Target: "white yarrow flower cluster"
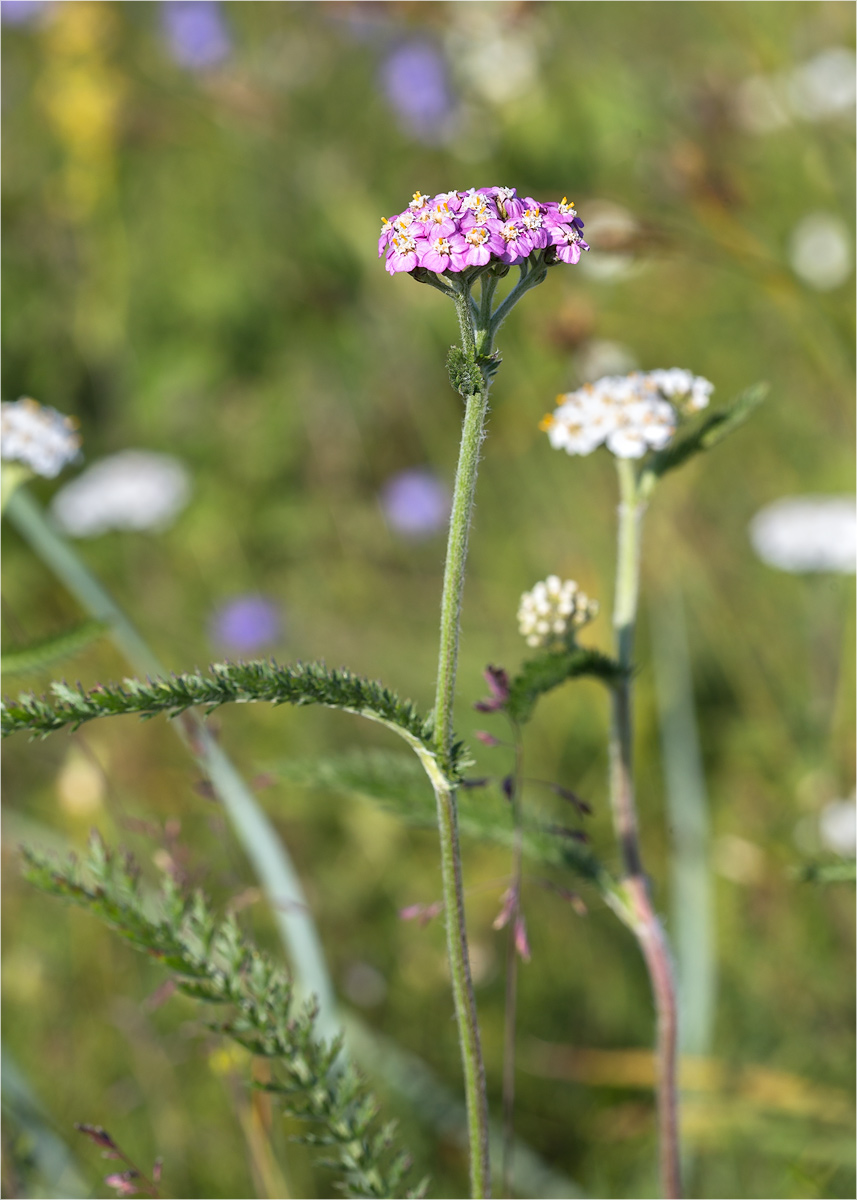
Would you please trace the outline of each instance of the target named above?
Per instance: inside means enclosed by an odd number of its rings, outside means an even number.
[[[645,373],[635,372],[626,376],[608,376],[558,397],[556,410],[543,419],[539,427],[547,432],[552,446],[574,455],[587,455],[603,444],[616,456],[622,458],[640,458],[650,450],[662,450],[674,436],[680,413],[695,413],[707,406],[713,386],[709,381],[680,368]]]
[[[188,471],[181,461],[169,455],[141,450],[127,450],[100,460],[57,493],[52,500],[52,513],[65,532],[76,537],[94,537],[110,530],[165,530],[187,503],[191,489]]]
[[[62,414],[53,408],[41,405],[32,398],[26,397],[13,402],[3,402],[0,417],[0,454],[4,460],[21,462],[36,474],[48,478],[55,478],[66,465],[78,458],[82,441],[74,418]]]
[[[551,575],[522,595],[517,615],[520,633],[526,638],[527,644],[533,647],[544,647],[554,642],[565,638],[569,630],[582,626],[597,615],[598,605],[581,591],[575,581],[561,581],[557,575]]]

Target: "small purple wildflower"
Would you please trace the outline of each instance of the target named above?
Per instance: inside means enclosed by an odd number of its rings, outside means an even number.
[[[51,6],[49,0],[1,0],[0,5],[0,20],[5,24],[16,26],[23,26],[33,23]]]
[[[178,65],[193,70],[203,70],[219,65],[228,57],[231,51],[231,41],[220,5],[216,0],[164,0],[162,7],[162,27],[170,54]]]
[[[476,739],[486,746],[492,748],[500,745],[503,743],[498,738],[486,731],[475,731],[474,735]]]
[[[523,961],[527,962],[531,961],[531,951],[527,935],[526,924],[523,915],[519,914],[516,919],[514,930],[514,937],[515,949]]]
[[[475,710],[486,713],[499,711],[504,708],[509,697],[509,682],[507,672],[502,668],[488,666],[483,673],[489,689],[490,697],[484,700],[475,702],[473,706]]]
[[[418,904],[411,905],[399,910],[399,918],[404,921],[417,920],[422,928],[443,911],[443,905],[439,900],[428,905]]]
[[[508,265],[522,265],[532,255],[544,255],[538,261],[546,266],[557,262],[576,263],[588,246],[582,237],[583,224],[573,206],[566,198],[559,202],[539,202],[529,197],[518,197],[515,189],[492,187],[459,192],[448,192],[430,198],[416,191],[406,210],[383,221],[378,247],[380,256],[385,255],[388,273],[411,272],[418,268],[441,273],[457,273],[474,266],[486,266],[493,262]]]
[[[135,1182],[139,1177],[138,1172],[131,1170],[112,1174],[106,1177],[104,1181],[107,1185],[117,1190],[117,1193],[122,1196],[130,1196],[137,1195],[139,1190]]]
[[[75,1123],[75,1128],[91,1140],[100,1147],[108,1149],[112,1151],[117,1149],[116,1144],[109,1133],[102,1127],[88,1123]]]
[[[441,142],[453,110],[453,98],[448,84],[446,66],[442,53],[431,41],[421,39],[404,42],[390,52],[381,65],[380,77],[384,93],[397,114],[403,130],[425,143],[434,144]]]
[[[279,607],[272,601],[256,594],[238,597],[226,603],[215,613],[210,626],[210,636],[213,643],[231,652],[242,654],[253,653],[276,643],[282,632],[282,622]]]
[[[380,498],[383,511],[389,526],[398,533],[410,538],[419,539],[432,535],[445,527],[451,508],[451,500],[448,488],[428,469],[417,467],[404,470],[391,477],[383,486]]]

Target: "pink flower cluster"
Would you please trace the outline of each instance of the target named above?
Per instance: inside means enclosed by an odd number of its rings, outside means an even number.
[[[521,264],[534,252],[547,250],[546,261],[577,263],[582,250],[590,249],[581,236],[583,224],[570,201],[540,203],[528,197],[519,199],[514,188],[491,187],[460,192],[453,191],[429,197],[416,192],[406,210],[384,222],[379,242],[379,257],[386,253],[386,270],[392,274],[423,268],[437,273],[462,271],[496,262],[512,265]]]

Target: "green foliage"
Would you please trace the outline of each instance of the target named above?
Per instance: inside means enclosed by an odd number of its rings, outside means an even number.
[[[482,372],[477,362],[468,357],[459,346],[451,346],[447,358],[447,366],[452,387],[464,397],[479,393],[484,388],[484,380]]]
[[[303,786],[316,786],[347,795],[360,796],[378,802],[404,819],[423,824],[433,824],[436,819],[435,798],[425,772],[415,756],[401,752],[355,748],[342,753],[313,759],[287,759],[276,764],[275,771],[281,779]]]
[[[164,712],[173,717],[192,707],[203,707],[209,712],[226,703],[270,702],[274,704],[317,705],[340,709],[381,722],[431,752],[432,718],[421,716],[410,701],[402,700],[385,686],[343,670],[331,670],[319,663],[281,666],[269,659],[246,662],[212,664],[210,676],[188,673],[152,680],[125,679],[123,687],[115,684],[100,685],[88,692],[57,681],[50,686],[54,701],[28,694],[3,704],[0,725],[3,736],[26,730],[42,737],[69,724],[73,728],[98,717],[134,713],[146,718]],[[453,748],[454,768],[460,763],[463,747],[459,743]]]
[[[857,878],[857,864],[853,859],[844,862],[824,863],[810,863],[803,867],[796,873],[798,879],[802,882],[825,885],[839,883],[854,883]]]
[[[0,666],[4,675],[21,675],[47,668],[77,653],[99,639],[109,628],[107,622],[88,620],[59,634],[44,638],[28,645],[5,652],[0,660]]]
[[[424,772],[414,756],[393,752],[357,749],[319,759],[293,759],[277,764],[276,771],[281,778],[300,785],[323,787],[342,794],[370,799],[413,826],[437,827],[436,802]],[[579,842],[561,836],[537,821],[526,820],[523,847],[525,857],[542,865],[568,869],[592,883],[605,895],[613,896],[616,889],[615,881],[589,849]],[[458,794],[458,822],[460,834],[481,844],[493,843],[509,850],[515,842],[509,805],[505,802],[493,803],[482,789],[471,791],[463,787]]]
[[[510,683],[509,694],[505,709],[513,720],[521,724],[530,720],[538,698],[572,678],[595,677],[610,685],[622,676],[622,669],[616,661],[598,651],[570,646],[560,651],[548,651],[525,662],[520,672]]]
[[[390,1154],[394,1125],[375,1127],[376,1103],[355,1068],[340,1061],[341,1038],[326,1044],[314,1032],[314,1005],[294,1010],[291,985],[285,973],[243,935],[233,917],[218,922],[200,892],[186,896],[169,878],[153,903],[143,896],[138,869],[130,857],[109,851],[97,833],[92,835],[86,860],[81,864],[73,858],[62,865],[25,848],[25,878],[45,892],[68,900],[95,914],[136,948],[160,960],[171,972],[178,990],[201,1002],[231,1007],[231,1015],[210,1027],[270,1061],[275,1078],[264,1088],[280,1097],[287,1114],[311,1121],[314,1131],[300,1140],[330,1148],[326,1164],[341,1174],[347,1195],[355,1197],[390,1197],[400,1195],[410,1159],[402,1152]]]
[[[677,438],[664,449],[655,454],[641,474],[641,489],[645,495],[650,492],[657,479],[699,453],[711,449],[744,423],[760,405],[767,395],[770,386],[764,382],[759,382],[745,390],[729,406],[710,412],[696,428]]]

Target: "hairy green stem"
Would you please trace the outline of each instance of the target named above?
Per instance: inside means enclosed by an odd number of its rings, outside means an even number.
[[[618,660],[626,672],[613,684],[613,718],[610,743],[610,789],[614,829],[621,850],[629,908],[628,923],[637,938],[648,971],[657,1017],[656,1053],[659,1165],[662,1191],[666,1200],[674,1200],[681,1195],[677,1079],[677,1049],[678,1027],[676,990],[670,952],[665,932],[651,902],[648,884],[643,869],[634,788],[632,752],[632,659],[638,605],[641,529],[645,507],[632,460],[617,459],[620,493],[616,585],[613,620]]]
[[[547,269],[543,264],[543,255],[531,266],[527,264],[521,268],[521,278],[498,307],[492,318],[492,332],[496,332],[511,310],[521,298],[525,292],[543,282],[546,276]]]
[[[440,843],[442,884],[449,961],[464,1073],[470,1150],[471,1196],[490,1197],[489,1129],[484,1067],[474,991],[470,971],[464,903],[455,788],[439,780],[435,782]],[[488,381],[481,371],[481,387],[467,396],[449,532],[443,586],[434,732],[435,747],[445,776],[452,762],[453,714],[459,643],[460,617],[470,522],[474,499],[478,463],[488,405]],[[472,367],[477,368],[477,338],[483,331],[474,329],[469,285],[461,282],[456,301],[464,354]]]
[[[198,715],[190,711],[172,724],[208,776],[267,896],[284,945],[304,994],[317,996],[319,1007],[317,1029],[328,1040],[338,1034],[340,1026],[336,1016],[334,993],[318,933],[298,875],[277,832],[232,763]],[[30,493],[21,486],[9,497],[4,513],[33,549],[83,607],[94,618],[108,623],[113,641],[132,666],[142,674],[157,677],[166,673],[150,647],[68,541],[62,537]]]
[[[514,1134],[515,1068],[518,955],[516,941],[517,926],[521,913],[522,866],[523,848],[522,792],[523,776],[522,764],[523,748],[521,729],[517,722],[512,722],[515,752],[515,763],[510,802],[512,807],[513,833],[512,876],[510,886],[512,890],[512,907],[508,925],[504,1022],[503,1089],[503,1139],[502,1178],[503,1196],[512,1197]]]

